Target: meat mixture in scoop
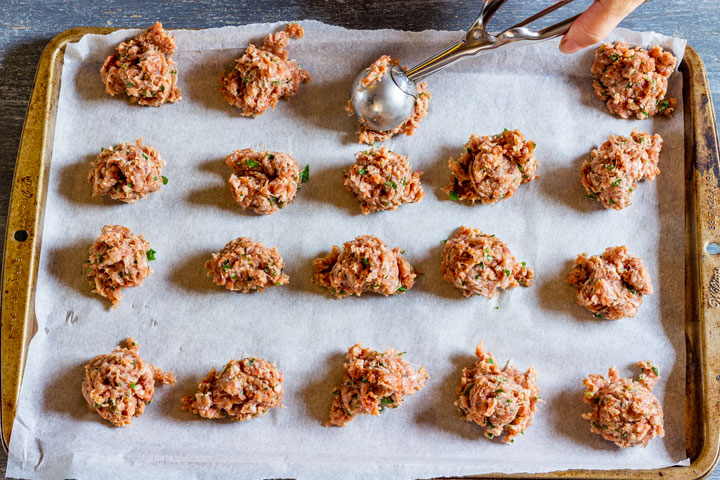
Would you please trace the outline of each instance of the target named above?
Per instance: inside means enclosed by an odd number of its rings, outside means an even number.
[[[501,370],[491,353],[483,351],[482,343],[476,347],[477,364],[470,368],[464,368],[460,384],[457,389],[459,397],[455,403],[465,421],[476,423],[483,428],[485,436],[490,439],[504,435],[503,442],[512,444],[517,436],[523,434],[530,425],[538,404],[541,400],[538,386],[536,385],[537,373],[532,366],[524,374],[509,365]]]
[[[582,414],[583,418],[590,421],[591,431],[622,448],[647,445],[655,436],[664,437],[663,412],[660,402],[651,391],[659,378],[659,370],[648,361],[641,361],[636,364],[642,371],[637,381],[619,377],[618,371],[614,366],[609,369],[608,377],[594,373],[584,380],[585,390],[583,400],[592,407],[593,411]]]
[[[170,372],[164,372],[159,368],[146,363],[138,354],[139,346],[131,337],[125,341],[125,346],[118,346],[111,353],[97,356],[85,366],[85,375],[82,385],[82,393],[90,409],[95,411],[103,418],[116,426],[129,426],[134,418],[140,416],[153,399],[155,383],[175,385],[175,375]]]
[[[150,106],[159,106],[165,103],[172,103],[181,99],[181,93],[177,85],[177,67],[172,57],[176,50],[175,39],[164,32],[161,22],[157,22],[146,31],[134,39],[119,44],[116,48],[116,53],[107,57],[100,71],[107,93],[113,96],[119,93],[126,93],[131,102]]]
[[[228,418],[241,422],[265,415],[271,408],[282,407],[283,389],[283,375],[274,364],[259,358],[246,358],[240,361],[232,360],[218,374],[214,367],[198,385],[198,393],[182,398],[182,409],[209,419]]]
[[[358,415],[370,414],[377,415],[386,408],[398,408],[406,397],[415,393],[424,387],[426,381],[429,377],[423,366],[415,368],[403,358],[404,352],[399,353],[393,349],[389,349],[382,353],[365,348],[359,343],[349,348],[346,361],[344,365],[345,374],[341,385],[333,390],[333,401],[327,426],[344,426]]]
[[[398,134],[413,135],[415,131],[428,113],[429,109],[430,92],[428,91],[426,81],[416,85],[417,95],[414,109],[409,119],[394,129],[389,131],[379,132],[371,129],[365,125],[364,119],[360,119],[360,128],[358,132],[359,138],[359,143],[372,144],[385,141]],[[383,76],[387,74],[392,66],[400,66],[399,61],[384,54],[370,66],[368,74],[361,80],[363,87],[367,87],[378,81],[382,80]],[[354,115],[354,110],[352,104],[352,100],[350,100],[345,109],[350,115]]]
[[[242,110],[242,116],[255,117],[264,113],[269,107],[274,109],[280,98],[288,100],[297,93],[300,83],[308,83],[311,79],[310,74],[299,66],[296,60],[288,60],[289,52],[287,48],[289,37],[303,38],[303,28],[294,22],[286,26],[285,30],[268,35],[264,40],[263,46],[259,48],[251,43],[236,62],[235,68],[228,73],[224,72],[220,79],[221,86],[220,91],[228,103]]]
[[[316,258],[313,262],[314,267],[313,282],[318,285],[330,289],[331,293],[339,299],[351,295],[359,296],[365,292],[374,292],[385,296],[403,293],[413,287],[416,274],[411,264],[401,255],[402,251],[398,248],[391,250],[377,237],[370,235],[364,235],[345,243],[342,250],[338,246],[333,246],[332,252],[325,257]]]

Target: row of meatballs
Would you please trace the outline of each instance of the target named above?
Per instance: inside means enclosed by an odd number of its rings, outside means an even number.
[[[472,135],[458,159],[449,159],[452,182],[444,190],[451,200],[490,204],[512,197],[519,186],[537,178],[538,160],[532,155],[536,144],[526,139],[521,132],[506,130],[496,135],[480,137]],[[653,180],[660,172],[658,164],[663,141],[661,136],[633,131],[629,137],[612,136],[598,149],[592,149],[589,161],[585,161],[581,169],[581,181],[588,197],[600,201],[606,208],[621,209],[630,205],[633,193],[643,178]],[[226,163],[232,170],[229,187],[233,197],[242,209],[265,215],[272,214],[293,202],[302,185],[309,180],[309,165],[301,169],[297,161],[287,153],[241,149],[226,157]],[[420,182],[421,172],[413,172],[407,157],[383,148],[358,152],[354,164],[344,171],[342,180],[346,189],[356,197],[364,214],[387,210],[396,210],[400,205],[419,202],[425,195]],[[138,139],[135,144],[125,143],[103,148],[93,164],[88,176],[94,196],[108,195],[112,199],[133,203],[160,189],[169,180],[161,174],[165,163],[156,149]]]
[[[610,112],[624,118],[646,118],[658,114],[671,116],[677,103],[675,98],[666,99],[668,80],[678,60],[657,45],[648,50],[641,47],[630,47],[625,41],[601,45],[596,51],[591,69],[595,96],[605,103]],[[289,57],[288,44],[290,38],[303,38],[305,29],[296,23],[290,23],[283,30],[267,35],[259,48],[251,43],[236,61],[234,68],[220,76],[220,92],[229,104],[238,108],[244,116],[255,117],[273,109],[281,98],[288,100],[298,92],[300,84],[312,81],[310,73]],[[177,85],[178,69],[172,58],[176,50],[175,39],[164,31],[161,22],[157,22],[135,38],[120,43],[113,54],[107,57],[100,71],[107,92],[111,95],[125,93],[134,104],[156,106],[181,100],[181,92]],[[431,95],[425,82],[418,84],[415,108],[410,118],[392,131],[379,132],[369,129],[361,117],[360,121],[359,142],[370,144],[388,139],[397,134],[412,135],[428,112]],[[392,66],[400,66],[397,59],[383,55],[370,65],[361,83],[362,87],[368,87],[382,80]],[[352,115],[352,108],[349,103],[345,109]]]
[[[487,438],[501,438],[504,443],[511,443],[529,427],[541,400],[535,367],[530,367],[524,374],[508,363],[504,368],[500,368],[493,354],[485,351],[481,342],[476,349],[477,363],[463,369],[455,404],[463,420],[479,425]],[[591,431],[621,447],[645,446],[656,436],[664,437],[662,406],[651,390],[660,377],[658,368],[648,361],[640,361],[637,365],[641,370],[637,380],[620,377],[615,366],[609,369],[608,376],[592,374],[582,381],[585,386],[583,399],[592,409],[581,416],[590,421]],[[389,349],[381,353],[357,344],[349,348],[344,366],[344,377],[340,385],[333,390],[329,419],[325,425],[342,427],[359,415],[379,415],[382,411],[399,407],[407,396],[413,395],[424,387],[429,375],[423,366],[414,366],[404,359],[405,352]],[[175,384],[175,375],[145,362],[138,353],[139,346],[131,337],[110,353],[97,356],[86,365],[82,393],[91,409],[116,426],[129,426],[134,417],[140,416],[153,399],[155,383]],[[230,360],[220,372],[214,368],[200,381],[197,393],[181,398],[182,409],[209,419],[228,418],[241,422],[265,415],[271,408],[282,407],[283,393],[283,376],[276,365],[260,358],[251,357],[240,360]]]
[[[329,255],[314,259],[313,283],[328,289],[337,299],[369,292],[386,296],[404,293],[413,288],[418,272],[403,255],[404,251],[399,248],[391,249],[376,236],[364,235],[345,243],[342,249],[334,245]],[[445,241],[441,263],[443,278],[467,297],[477,295],[492,298],[501,290],[532,285],[535,272],[523,262],[517,261],[507,245],[497,237],[463,226]],[[615,319],[635,316],[644,295],[654,293],[650,277],[641,259],[630,254],[625,246],[607,248],[602,255],[589,257],[585,253],[578,256],[567,280],[576,289],[578,303],[600,318]],[[91,247],[86,261],[87,273],[94,291],[117,305],[122,297],[122,288],[139,286],[151,272],[149,264],[157,255],[143,235],[137,236],[125,226],[107,225]],[[268,288],[289,283],[289,277],[285,272],[285,262],[276,248],[270,248],[249,238],[239,237],[230,242],[206,262],[207,273],[215,284],[237,293],[261,292]]]

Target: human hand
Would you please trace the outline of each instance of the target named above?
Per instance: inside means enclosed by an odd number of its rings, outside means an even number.
[[[595,0],[591,6],[574,21],[569,30],[564,36],[560,44],[560,51],[564,53],[573,53],[603,40],[624,18],[646,0]]]

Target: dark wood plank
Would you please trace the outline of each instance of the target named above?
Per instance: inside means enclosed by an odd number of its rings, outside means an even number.
[[[356,1],[352,0],[221,0],[209,1],[177,0],[170,2],[143,2],[136,0],[113,0],[101,2],[70,0],[5,0],[0,11],[0,151],[0,238],[4,238],[10,188],[21,130],[37,63],[43,48],[52,37],[64,30],[77,26],[144,27],[156,20],[162,21],[167,28],[204,28],[286,20],[313,19],[350,28],[394,28],[417,31],[427,29],[464,29],[472,22],[481,0],[415,0],[411,1],[375,0]],[[686,38],[704,59],[712,90],[720,89],[720,52],[718,48],[717,23],[720,12],[720,3],[715,0],[654,0],[629,16],[621,25],[638,30],[651,30]],[[509,26],[548,5],[549,0],[510,0],[502,9],[493,23],[498,28]],[[549,18],[559,20],[569,14],[564,8]],[[574,12],[589,4],[580,0],[569,10]],[[5,454],[0,454],[0,474],[5,472]],[[711,478],[720,480],[720,474],[714,473]]]

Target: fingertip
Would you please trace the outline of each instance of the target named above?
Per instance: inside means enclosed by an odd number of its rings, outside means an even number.
[[[563,53],[567,54],[571,54],[577,52],[583,48],[579,45],[572,39],[566,36],[561,41],[559,46],[559,50]]]

